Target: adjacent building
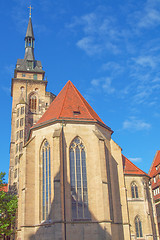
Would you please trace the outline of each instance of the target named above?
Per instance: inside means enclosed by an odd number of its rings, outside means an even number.
[[[160,232],[160,152],[159,150],[157,151],[152,163],[151,167],[149,171],[149,174],[151,178],[151,185],[153,193],[154,201],[155,201],[157,217],[158,222],[159,234]]]

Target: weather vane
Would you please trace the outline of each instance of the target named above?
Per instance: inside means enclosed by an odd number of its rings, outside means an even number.
[[[33,9],[30,4],[30,7],[28,7],[30,10],[29,16],[31,19],[31,10]]]

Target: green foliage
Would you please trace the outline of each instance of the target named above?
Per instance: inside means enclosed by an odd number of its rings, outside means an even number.
[[[17,203],[17,196],[13,193],[9,192],[5,192],[4,193],[3,188],[5,185],[4,178],[5,180],[5,173],[1,172],[0,173],[0,236],[5,236],[3,235],[9,236],[11,235],[13,231],[11,227],[14,223],[16,215]]]

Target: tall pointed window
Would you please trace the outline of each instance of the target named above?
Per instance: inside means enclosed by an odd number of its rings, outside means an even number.
[[[142,223],[139,217],[137,216],[135,219],[135,225],[136,237],[143,237],[142,228]]]
[[[76,137],[72,142],[70,148],[70,172],[71,192],[71,198],[72,214],[72,218],[73,220],[80,219],[90,219],[90,216],[88,208],[88,199],[87,182],[86,161],[86,153],[85,148],[82,142],[79,137]]]
[[[34,94],[30,96],[29,101],[29,110],[32,112],[36,112],[37,108],[37,99],[36,94],[35,96]]]
[[[44,221],[47,217],[49,213],[51,205],[51,174],[50,157],[50,146],[47,140],[45,140],[43,144],[41,149],[42,165],[42,218]]]
[[[139,198],[138,192],[138,188],[135,182],[134,181],[131,185],[131,190],[132,198]]]

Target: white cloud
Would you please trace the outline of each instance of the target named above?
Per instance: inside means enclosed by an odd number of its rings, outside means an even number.
[[[97,87],[95,86],[99,86],[99,84],[100,80],[98,79],[93,79],[91,82],[92,86]]]
[[[103,90],[109,94],[116,92],[115,91],[115,90],[111,85],[111,78],[107,78],[109,77],[105,78],[104,79],[104,83],[103,81],[102,88],[105,89]]]
[[[107,77],[101,77],[103,78],[96,79],[92,79],[91,83],[92,87],[96,88],[94,87],[96,87],[100,90],[103,90],[105,93],[110,94],[114,93],[115,92],[115,88],[113,87],[112,86],[112,79]]]
[[[109,71],[116,75],[120,74],[124,71],[124,67],[118,63],[111,61],[106,63],[105,62],[102,66],[102,69],[105,71]]]
[[[101,52],[102,50],[102,49],[101,45],[95,43],[93,38],[91,37],[85,37],[83,38],[77,42],[77,46],[82,49],[89,55],[93,55]]]
[[[135,11],[131,13],[130,18],[130,22],[132,27],[134,26],[135,33],[138,30],[146,29],[150,29],[158,26],[159,24],[160,26],[160,9],[159,0],[145,0],[141,6],[140,4],[138,8],[135,8]]]
[[[157,10],[153,8],[149,9],[149,8],[150,7],[146,6],[145,12],[143,17],[140,20],[138,26],[140,27],[147,28],[155,26],[160,24],[160,12]]]
[[[130,161],[135,162],[141,162],[142,160],[142,158],[138,157],[134,158],[128,158]]]
[[[130,118],[124,121],[123,124],[123,129],[126,129],[134,131],[147,130],[151,128],[151,124],[148,123],[142,120],[138,119],[135,117],[130,117]]]
[[[129,74],[128,75],[131,83],[126,86],[125,89],[126,89],[125,94],[129,94],[132,100],[132,104],[146,104],[151,107],[151,102],[153,102],[153,98],[154,98],[156,94],[158,94],[160,87],[160,75],[159,71],[156,71],[157,66],[159,66],[160,62],[160,57],[157,53],[147,54],[149,55],[146,54],[147,50],[148,49],[144,50],[143,49],[143,54],[139,54],[139,56],[132,58],[131,57],[131,61],[128,61],[128,64],[127,69],[129,70]],[[157,101],[159,101],[159,98],[157,98]]]
[[[157,59],[156,61],[155,57],[151,56],[140,56],[136,58],[134,58],[135,63],[143,67],[148,67],[155,68],[157,63]]]
[[[94,12],[89,13],[80,17],[75,17],[72,19],[72,23],[65,25],[71,30],[76,29],[77,27],[77,31],[82,31],[82,37],[78,40],[76,45],[80,48],[84,50],[86,54],[91,55],[100,54],[108,51],[114,53],[112,54],[117,54],[121,51],[120,50],[117,46],[117,42],[121,36],[120,32],[117,28],[117,26],[115,23],[115,19],[105,12],[105,8],[104,7],[103,11],[97,8]]]

